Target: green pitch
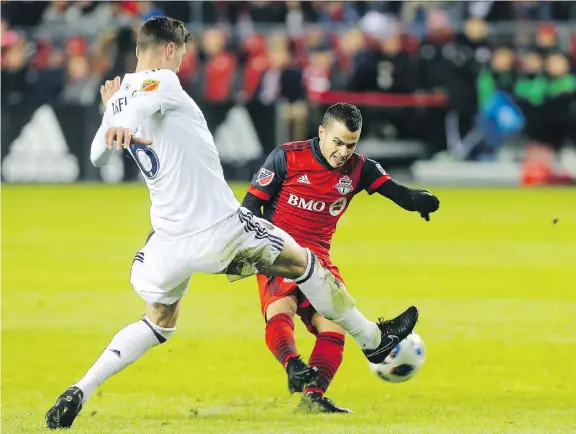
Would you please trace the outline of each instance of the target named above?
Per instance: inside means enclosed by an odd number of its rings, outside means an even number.
[[[576,190],[490,190],[436,189],[443,204],[429,224],[380,197],[358,196],[342,220],[334,241],[333,256],[362,312],[372,318],[395,315],[413,302],[421,308],[421,321],[417,328],[427,346],[428,361],[416,379],[404,384],[387,384],[373,376],[355,343],[348,339],[342,367],[327,395],[340,404],[355,409],[356,415],[340,416],[294,414],[299,397],[288,395],[284,373],[265,347],[255,279],[229,284],[223,276],[196,275],[184,300],[179,328],[173,338],[106,383],[83,409],[72,430],[79,433],[321,433],[397,433],[576,432]],[[128,278],[133,255],[141,247],[149,230],[147,190],[142,184],[117,187],[85,186],[2,186],[2,428],[5,433],[42,433],[45,413],[58,395],[85,372],[118,329],[139,319],[145,305],[131,289]],[[301,352],[307,356],[314,342],[301,324],[296,325]]]

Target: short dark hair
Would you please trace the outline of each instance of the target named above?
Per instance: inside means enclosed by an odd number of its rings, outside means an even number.
[[[184,22],[163,16],[154,17],[146,21],[142,26],[139,32],[138,37],[137,44],[139,48],[144,49],[154,45],[166,45],[171,42],[178,46],[185,44],[191,39],[191,35]]]
[[[322,125],[324,128],[328,127],[330,123],[337,121],[343,123],[349,131],[354,132],[362,128],[362,116],[360,110],[354,105],[346,103],[336,103],[328,108],[323,116]]]

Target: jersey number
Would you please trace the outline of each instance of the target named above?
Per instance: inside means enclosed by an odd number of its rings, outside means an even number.
[[[144,175],[149,179],[154,179],[158,173],[160,164],[157,154],[153,150],[147,146],[140,144],[130,145],[130,152],[135,161]]]

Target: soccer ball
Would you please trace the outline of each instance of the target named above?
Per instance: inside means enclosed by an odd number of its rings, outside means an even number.
[[[369,363],[370,369],[383,380],[394,383],[404,382],[407,381],[417,374],[425,362],[425,346],[420,336],[416,333],[412,333],[404,340],[397,344],[392,351],[381,364],[377,364]]]

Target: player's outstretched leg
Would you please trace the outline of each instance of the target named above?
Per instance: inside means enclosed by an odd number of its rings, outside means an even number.
[[[317,374],[316,369],[308,366],[301,358],[296,346],[294,334],[294,326],[293,317],[296,310],[296,300],[293,296],[288,296],[270,303],[266,309],[266,316],[267,320],[265,337],[267,346],[275,357],[282,365],[286,371],[288,378],[288,386],[290,393],[303,392],[305,385],[315,380]]]
[[[119,372],[139,358],[148,350],[157,345],[166,341],[176,330],[175,325],[179,309],[179,301],[170,306],[156,304],[148,306],[147,315],[141,320],[126,327],[118,332],[95,363],[87,372],[82,379],[65,391],[45,415],[47,429],[69,428],[84,404],[99,385],[113,375]]]
[[[292,279],[318,312],[344,329],[361,347],[370,362],[379,363],[390,353],[396,344],[406,338],[412,331],[418,321],[418,309],[412,306],[399,316],[389,321],[382,321],[378,324],[368,320],[355,306],[355,300],[347,291],[345,287],[330,271],[323,267],[312,252],[299,246],[289,234],[284,234],[284,241],[283,250],[272,265],[265,270],[259,271],[263,274],[274,276],[282,276]]]

